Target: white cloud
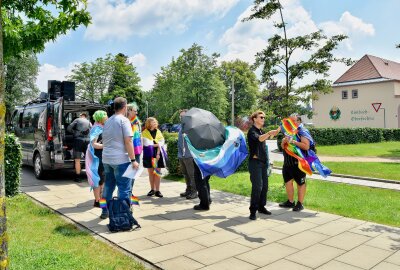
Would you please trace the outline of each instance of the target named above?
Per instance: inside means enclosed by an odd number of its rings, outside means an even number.
[[[138,53],[133,56],[128,58],[128,61],[136,67],[144,67],[147,63],[147,59],[145,55],[141,53]]]
[[[64,67],[57,67],[53,65],[45,63],[41,66],[40,66],[38,75],[36,83],[41,92],[47,92],[48,88],[48,80],[57,80],[61,81],[66,80],[66,76],[70,75],[72,70],[77,63],[70,63],[68,66]]]
[[[88,39],[99,40],[111,38],[126,39],[133,35],[146,35],[155,31],[160,33],[179,32],[187,31],[189,22],[196,17],[203,17],[212,16],[220,18],[224,16],[231,8],[237,4],[239,0],[226,0],[222,1],[206,0],[138,0],[134,1],[118,0],[90,0],[88,6],[91,14],[93,22],[88,28],[85,35]]]
[[[145,91],[149,91],[153,88],[155,81],[155,77],[154,75],[150,75],[150,76],[143,77],[140,82],[141,87],[142,85],[142,90]]]

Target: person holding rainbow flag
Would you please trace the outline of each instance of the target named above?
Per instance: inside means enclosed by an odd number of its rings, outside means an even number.
[[[136,161],[136,162],[140,163],[140,157],[142,153],[143,148],[142,145],[142,137],[141,139],[142,134],[141,123],[139,119],[137,114],[139,109],[137,103],[133,102],[127,105],[127,117],[131,123],[132,130],[133,134],[133,141],[134,153]],[[132,179],[132,191],[135,180],[136,179]]]

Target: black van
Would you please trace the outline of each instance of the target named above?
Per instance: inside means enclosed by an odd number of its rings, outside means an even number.
[[[67,130],[68,125],[83,112],[87,113],[91,120],[93,113],[97,110],[107,110],[107,106],[99,104],[82,101],[65,101],[62,97],[55,101],[51,101],[44,99],[31,102],[23,106],[18,106],[13,113],[9,125],[9,130],[15,133],[21,143],[23,159],[23,164],[33,166],[35,175],[39,179],[44,177],[46,171],[60,169],[74,168],[74,162],[72,153],[73,137]]]

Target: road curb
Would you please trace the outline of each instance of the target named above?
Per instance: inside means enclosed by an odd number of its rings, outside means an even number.
[[[332,176],[346,178],[361,180],[364,180],[374,182],[379,182],[392,184],[396,184],[400,185],[400,181],[385,179],[378,178],[374,178],[359,176],[350,175],[338,174],[333,173],[329,176]],[[282,170],[282,167],[273,166],[274,169],[277,169]],[[317,172],[312,172],[315,174],[321,175]]]

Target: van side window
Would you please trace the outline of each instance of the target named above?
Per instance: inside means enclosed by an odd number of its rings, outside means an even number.
[[[33,130],[38,128],[38,123],[40,115],[45,109],[45,107],[43,106],[40,106],[36,107],[28,108],[24,110],[22,123],[24,128],[28,128]]]

